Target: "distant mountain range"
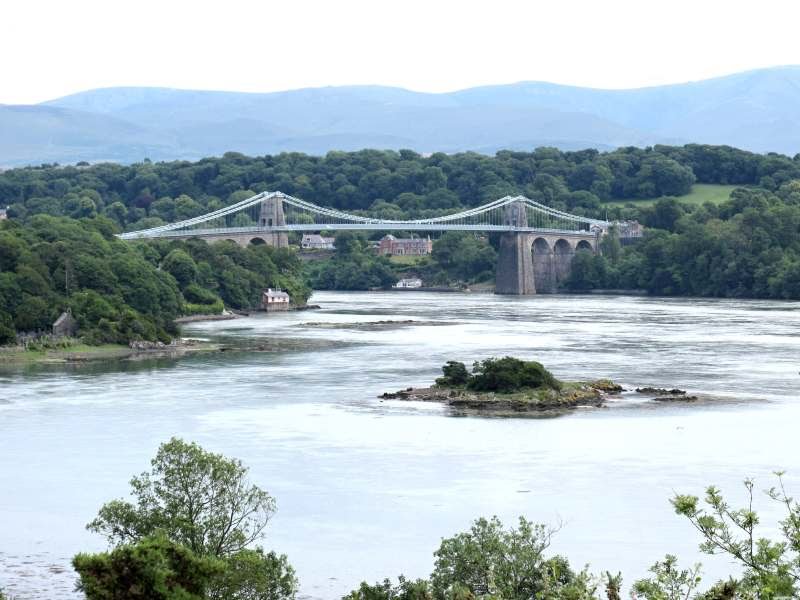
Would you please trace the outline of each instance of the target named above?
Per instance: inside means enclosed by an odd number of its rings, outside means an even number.
[[[364,148],[409,148],[421,152],[453,152],[469,150],[492,154],[499,149],[530,150],[539,146],[610,149],[630,145],[699,143],[726,144],[759,152],[773,151],[793,155],[800,152],[800,65],[745,72],[699,82],[626,90],[606,90],[533,82],[480,87],[442,94],[421,93],[393,87],[361,86],[314,88],[263,94],[147,88],[106,88],[86,91],[36,105],[0,105],[0,165],[6,166],[49,162],[74,163],[81,160],[130,162],[142,160],[196,159],[233,150],[254,156],[292,150],[321,155],[331,150],[354,150]]]

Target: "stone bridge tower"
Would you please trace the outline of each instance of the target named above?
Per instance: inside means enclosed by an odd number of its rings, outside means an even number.
[[[279,198],[272,197],[262,200],[259,219],[259,227],[266,228],[285,226],[286,222],[283,207],[283,201]],[[265,233],[260,236],[269,245],[277,247],[288,247],[288,236],[286,232],[274,232],[270,233]]]
[[[533,262],[528,233],[502,233],[500,239],[495,290],[496,294],[519,295],[530,295],[536,293]],[[527,227],[527,216],[525,204],[521,202],[512,202],[504,208],[504,225],[523,228]]]

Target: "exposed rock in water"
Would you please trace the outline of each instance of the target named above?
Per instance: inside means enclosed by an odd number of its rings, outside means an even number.
[[[623,387],[619,385],[608,379],[600,379],[595,381],[588,384],[589,386],[602,392],[613,394],[620,393],[625,391]]]
[[[687,393],[686,390],[681,390],[676,388],[670,389],[662,388],[646,387],[641,388],[636,388],[635,392],[642,394],[654,395],[659,396],[675,396],[684,395]]]
[[[321,309],[321,305],[311,304],[305,304],[303,305],[298,305],[294,306],[289,310],[298,311],[304,311]]]
[[[685,395],[685,391],[684,394],[678,394],[669,396],[661,397],[657,397],[652,400],[659,402],[693,402],[698,400],[698,396],[691,396]]]

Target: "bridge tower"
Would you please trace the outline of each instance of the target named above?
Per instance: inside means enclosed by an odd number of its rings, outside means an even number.
[[[495,290],[496,294],[517,295],[531,295],[536,293],[534,277],[534,267],[530,244],[530,236],[526,233],[511,233],[502,233],[500,239]],[[528,227],[526,207],[523,202],[514,202],[507,205],[504,210],[504,224],[513,227],[524,228]]]
[[[268,197],[262,201],[260,210],[259,223],[259,227],[268,229],[287,225],[283,209],[283,200],[279,197]],[[264,241],[269,245],[277,247],[288,247],[288,236],[286,232],[263,233]]]

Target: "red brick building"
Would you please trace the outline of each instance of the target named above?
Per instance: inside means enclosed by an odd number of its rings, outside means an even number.
[[[379,241],[378,252],[382,255],[426,255],[431,253],[432,249],[432,241],[428,238],[414,238],[398,239],[391,235],[386,235]]]

